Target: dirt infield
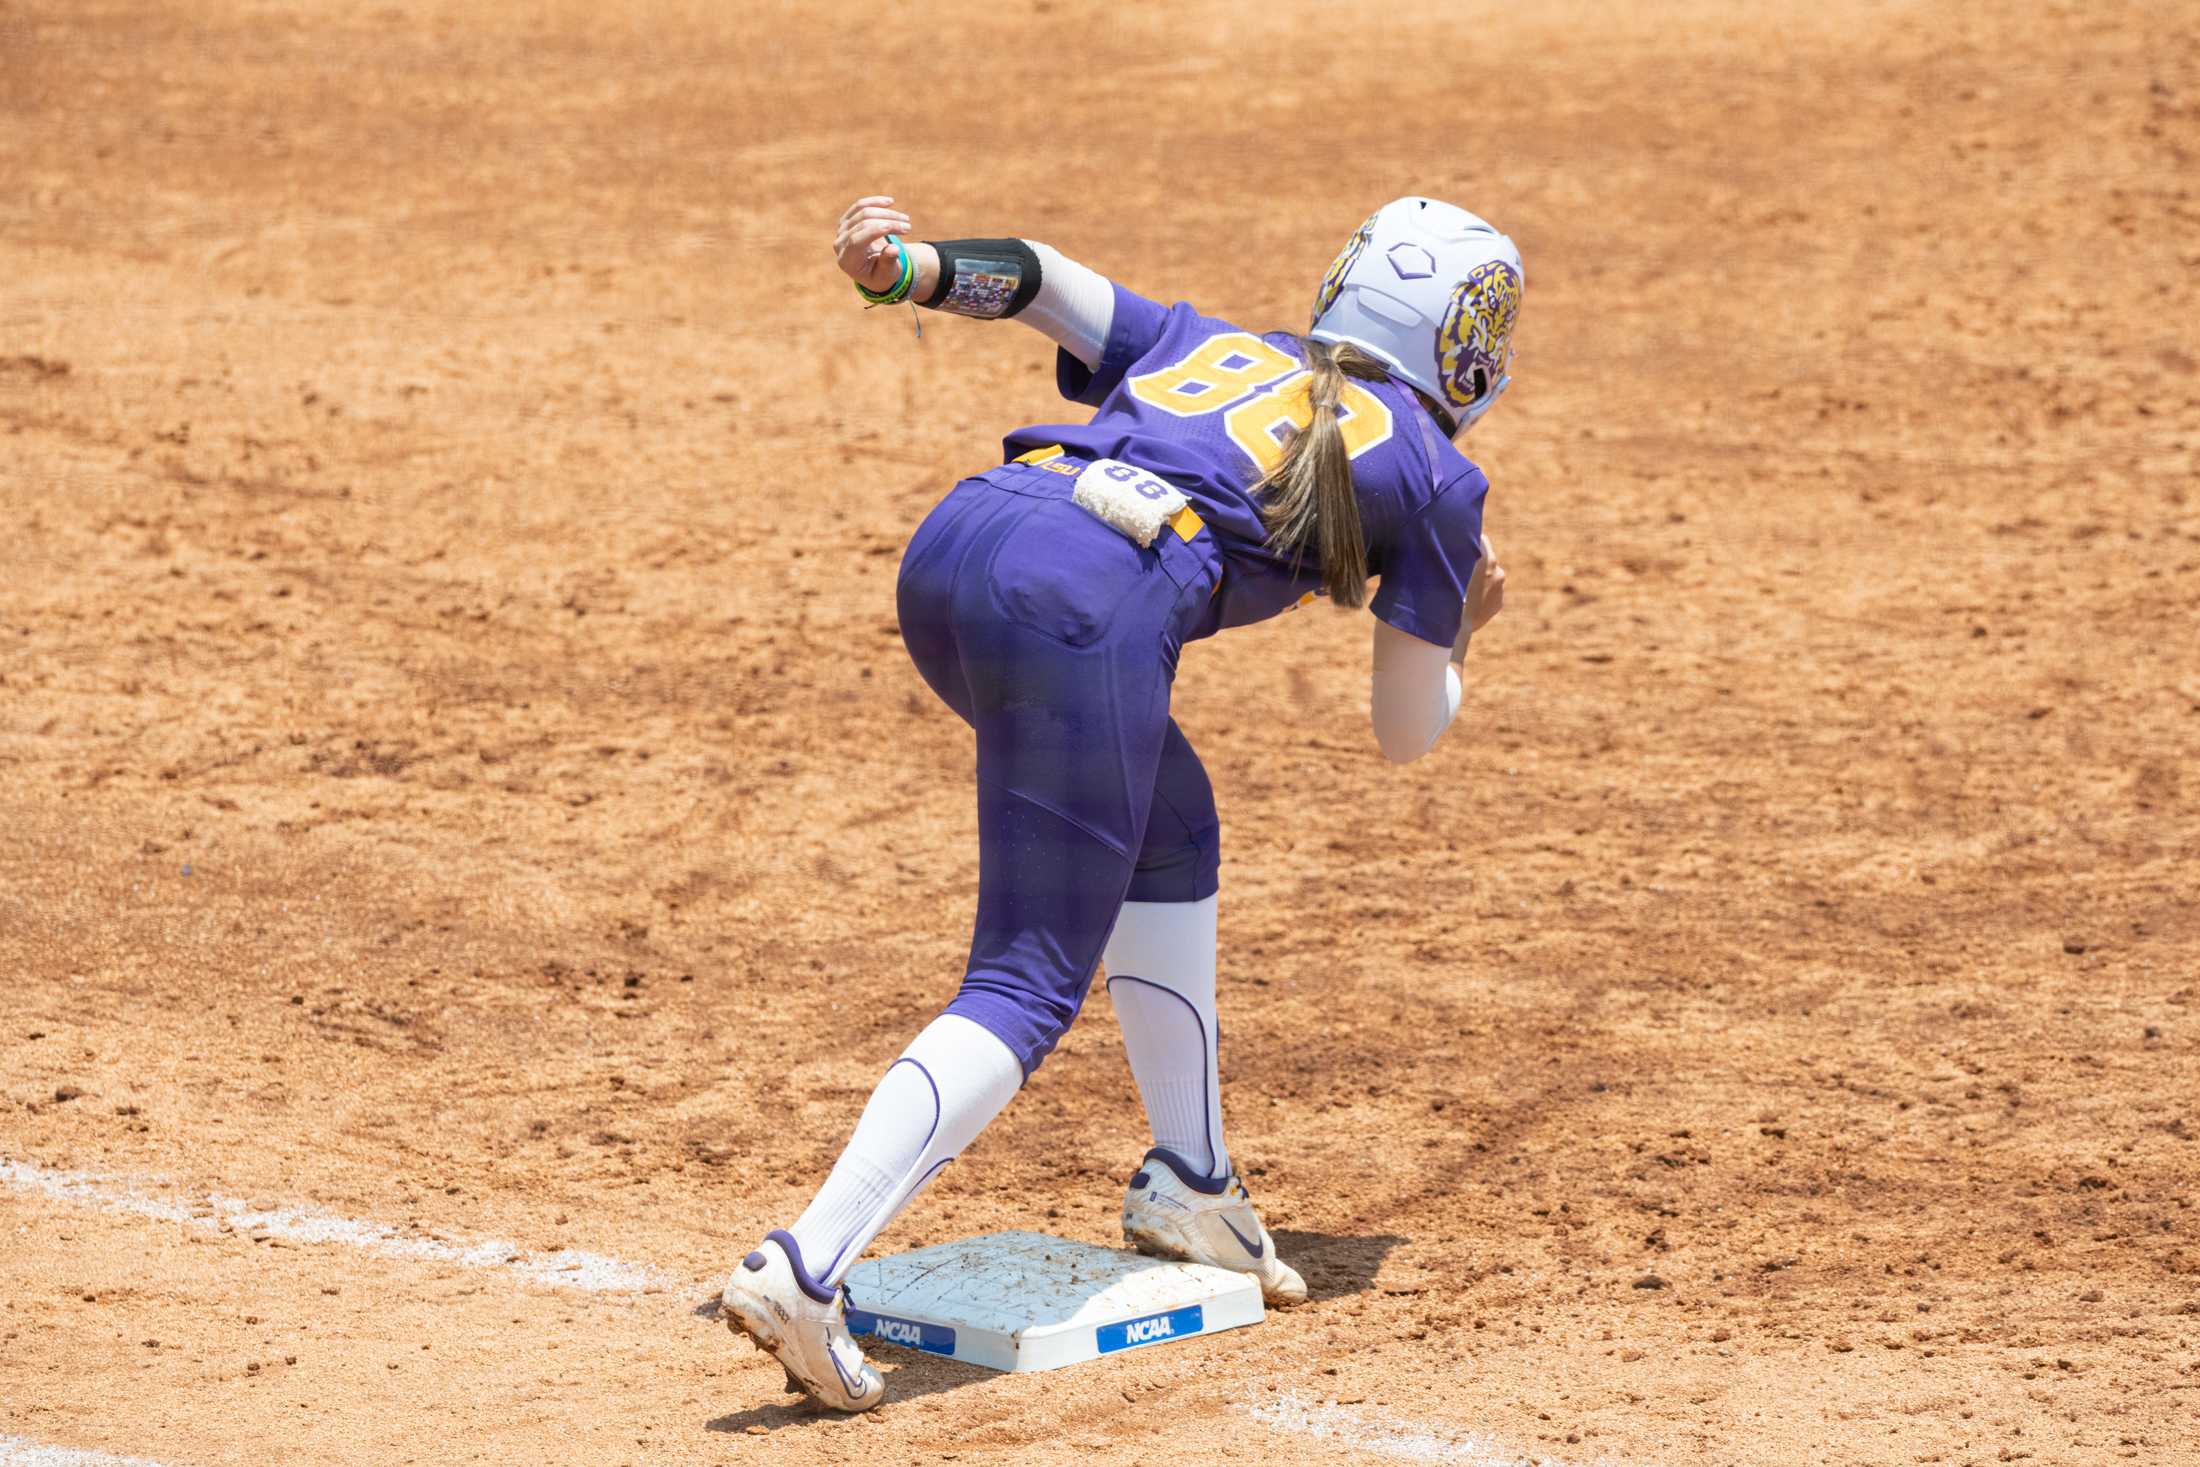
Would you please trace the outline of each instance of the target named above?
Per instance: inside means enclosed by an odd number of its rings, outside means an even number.
[[[1067,1461],[1850,1463],[2200,1461],[2200,192],[2200,37],[2179,8],[1834,3],[1788,17],[1708,3],[1355,11],[1327,4],[808,4],[0,0],[0,1464],[67,1447],[164,1463]],[[1176,700],[1224,810],[1224,1063],[1234,1151],[1316,1302],[1253,1330],[1021,1379],[880,1349],[890,1403],[858,1423],[816,1416],[696,1307],[757,1234],[800,1208],[881,1069],[954,988],[976,865],[968,737],[908,667],[892,617],[896,557],[920,513],[1018,424],[1060,418],[1044,344],[1020,328],[859,309],[826,246],[849,197],[893,192],[931,235],[1027,233],[1139,288],[1260,326],[1298,326],[1322,266],[1368,207],[1411,188],[1459,198],[1512,232],[1529,262],[1515,391],[1475,434],[1510,603],[1470,661],[1470,712],[1429,760],[1391,768],[1365,728],[1365,625],[1311,611],[1198,646]],[[880,1247],[1024,1225],[1104,1243],[1145,1133],[1102,989],[1053,1061]],[[592,1289],[576,1250],[648,1271],[651,1285]]]

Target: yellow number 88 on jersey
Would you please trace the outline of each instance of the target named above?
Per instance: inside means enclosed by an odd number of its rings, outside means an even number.
[[[1298,359],[1247,332],[1229,332],[1209,338],[1172,366],[1126,379],[1126,387],[1138,401],[1183,418],[1221,413],[1226,433],[1264,478],[1280,464],[1291,438],[1312,423],[1311,376]],[[1390,409],[1358,382],[1347,382],[1340,396],[1340,427],[1349,456],[1356,457],[1390,439],[1394,426]]]

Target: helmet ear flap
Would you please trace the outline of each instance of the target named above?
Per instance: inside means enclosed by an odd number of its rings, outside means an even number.
[[[1461,410],[1458,416],[1458,429],[1462,430],[1473,426],[1496,402],[1510,384],[1511,378],[1509,374],[1500,376],[1485,397]]]

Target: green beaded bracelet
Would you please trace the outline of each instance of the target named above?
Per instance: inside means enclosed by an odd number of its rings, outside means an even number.
[[[913,287],[916,271],[913,256],[897,236],[889,234],[885,239],[896,248],[900,258],[900,274],[895,284],[884,292],[876,292],[855,281],[860,296],[870,305],[891,305],[907,299]]]

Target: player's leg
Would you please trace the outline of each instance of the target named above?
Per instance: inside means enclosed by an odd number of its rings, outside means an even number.
[[[947,1013],[929,1024],[888,1068],[863,1112],[850,1142],[813,1202],[785,1233],[813,1284],[830,1291],[878,1232],[996,1115],[1021,1085],[1025,1066],[993,1032],[965,1018]],[[983,483],[964,481],[935,508],[912,538],[898,577],[897,614],[912,661],[930,686],[966,722],[975,721],[977,691],[965,665],[966,615],[957,588],[972,578],[969,561],[985,562],[999,534],[986,520],[1001,508],[999,491]]]
[[[1122,539],[1064,501],[1051,523],[1027,527],[1021,546],[1007,543],[1016,527],[1046,512],[1037,502],[996,503],[951,534],[927,535],[966,491],[958,489],[919,533],[903,566],[901,609],[905,639],[925,678],[977,730],[980,852],[977,924],[962,990],[881,1079],[844,1153],[811,1204],[790,1228],[773,1231],[736,1273],[725,1294],[737,1325],[777,1355],[806,1390],[839,1409],[863,1410],[883,1396],[883,1383],[845,1335],[837,1292],[842,1278],[875,1237],[1001,1109],[1074,1019],[1130,877],[1165,729],[1169,666],[1159,649],[1179,588],[1153,576]],[[1088,529],[1101,535],[1092,563],[1010,587],[1032,598],[994,597],[997,558],[1018,566]],[[1055,617],[1107,609],[1085,645],[1060,641]],[[773,1335],[778,1311],[791,1310],[797,1322]],[[1022,618],[1002,615],[1000,602],[1033,608]]]
[[[1295,1304],[1308,1296],[1302,1278],[1280,1259],[1227,1155],[1221,1108],[1216,980],[1219,825],[1205,768],[1172,720],[1168,728],[1136,868],[1103,960],[1128,1057],[1155,1141],[1127,1190],[1122,1219],[1127,1242],[1146,1251],[1226,1267],[1257,1276],[1270,1303]]]
[[[867,1409],[884,1397],[883,1380],[852,1341],[845,1326],[841,1280],[847,1268],[894,1215],[1004,1106],[1023,1080],[1022,1064],[994,1034],[966,1019],[943,1017],[928,1025],[886,1070],[857,1122],[854,1133],[812,1202],[788,1228],[772,1230],[733,1273],[721,1300],[729,1323],[779,1358],[793,1383],[830,1407],[852,1411]],[[943,701],[967,722],[972,718],[972,700],[957,642],[952,590],[967,560],[984,542],[972,529],[997,498],[986,485],[965,482],[949,493],[916,530],[901,566],[896,603],[903,637],[916,668]]]
[[[996,614],[950,568],[955,556],[936,557],[940,585],[927,588],[925,568],[904,576],[903,630],[923,675],[977,732],[979,887],[972,945],[960,991],[883,1077],[844,1153],[810,1207],[781,1236],[812,1286],[829,1293],[872,1240],[992,1119],[1054,1046],[1077,1013],[1128,884],[1166,728],[1167,673],[1152,638],[1128,634],[1076,650]],[[1083,511],[1063,505],[1074,526],[1087,521]]]
[[[1103,956],[1108,988],[1125,1040],[1127,1055],[1155,1141],[1204,1177],[1227,1177],[1229,1164],[1221,1116],[1216,1005],[1216,933],[1220,832],[1210,782],[1195,752],[1172,719],[1168,727],[1141,850],[1117,923]]]
[[[1074,648],[1000,613],[993,595],[1000,557],[1020,555],[1050,520],[1066,520],[1118,561],[1053,567],[1049,592],[1098,599],[1139,590],[1138,559],[1075,506],[1029,500],[983,484],[965,485],[945,500],[914,537],[900,576],[898,608],[905,643],[925,680],[977,731],[979,890],[974,935],[961,991],[888,1070],[823,1189],[785,1234],[816,1285],[829,1290],[898,1212],[1002,1109],[1075,1016],[1129,876],[1145,806],[1131,782],[1151,779],[1166,723],[1167,673],[1150,636],[1134,632],[1157,608],[1134,606],[1124,614],[1125,635]],[[1127,716],[1115,694],[1143,687],[1151,717]],[[1109,570],[1128,585],[1100,587]],[[1108,796],[1108,770],[1125,786]]]

